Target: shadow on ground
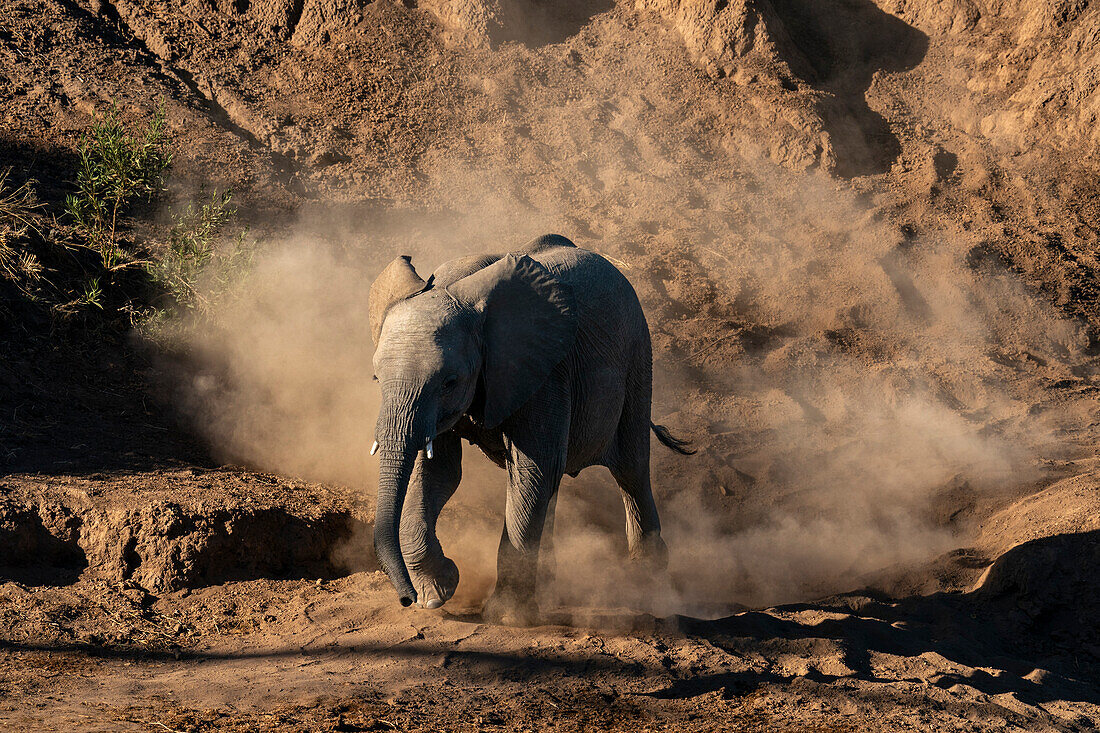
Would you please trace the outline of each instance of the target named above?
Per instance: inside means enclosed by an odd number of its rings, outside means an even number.
[[[796,604],[709,620],[685,617],[657,618],[625,614],[618,627],[647,635],[685,635],[731,653],[733,659],[803,658],[810,663],[808,671],[793,673],[774,661],[762,668],[700,675],[688,670],[673,672],[674,682],[667,684],[670,670],[663,665],[594,651],[560,652],[549,648],[505,652],[456,647],[454,641],[436,642],[419,638],[396,644],[328,644],[316,647],[293,645],[239,653],[182,652],[186,659],[198,661],[359,655],[384,659],[428,659],[438,666],[462,670],[465,674],[535,683],[552,676],[582,678],[596,673],[638,680],[652,677],[655,689],[641,694],[658,699],[683,699],[716,692],[725,697],[742,696],[764,686],[786,684],[798,679],[809,684],[825,684],[846,679],[877,683],[917,681],[946,689],[962,684],[990,696],[1009,693],[1030,706],[1058,700],[1100,704],[1100,692],[1094,683],[1100,660],[1089,651],[1097,649],[1100,585],[1093,571],[1100,556],[1100,531],[1039,539],[1017,547],[996,560],[981,588],[965,594],[938,594],[893,600],[870,591],[843,595],[812,604]],[[12,651],[78,652],[101,657],[156,659],[158,652],[84,644],[44,644],[0,640],[0,648]],[[825,674],[813,666],[822,646],[842,650],[847,673]],[[472,616],[450,620],[481,625],[482,619]],[[173,650],[158,656],[178,658]],[[883,664],[881,655],[889,655],[893,660]]]
[[[613,6],[613,0],[568,0],[564,2],[557,0],[513,0],[520,17],[526,20],[512,31],[513,36],[501,40],[514,40],[533,48],[562,42],[579,32],[595,15],[610,10]]]
[[[883,116],[867,105],[866,94],[876,73],[905,71],[913,68],[923,60],[928,48],[928,36],[903,21],[884,12],[869,0],[771,0],[797,52],[791,62],[792,70],[823,94],[817,106],[836,156],[834,174],[846,178],[887,172],[901,152],[900,142]]]
[[[0,476],[17,473],[78,476],[146,471],[171,467],[214,466],[210,458],[169,409],[149,396],[145,375],[149,367],[124,344],[106,345],[90,334],[91,338],[59,340],[37,339],[12,335],[0,342],[5,357],[0,363]]]
[[[1014,548],[996,560],[979,588],[968,593],[940,593],[894,600],[874,592],[847,594],[813,604],[795,604],[775,609],[782,614],[804,611],[833,612],[832,616],[809,625],[765,612],[749,612],[713,621],[683,618],[680,628],[734,654],[750,654],[763,640],[826,640],[837,642],[844,651],[844,664],[864,681],[896,682],[876,675],[872,655],[878,653],[911,659],[932,653],[970,671],[933,673],[927,681],[945,689],[962,683],[989,695],[1012,693],[1028,705],[1062,699],[1100,704],[1100,690],[1092,682],[1100,671],[1100,582],[1094,570],[1100,565],[1100,531],[1036,539]],[[689,697],[718,690],[746,692],[762,680],[740,673],[687,679],[655,694],[668,697]],[[840,678],[811,671],[810,676],[825,681]]]

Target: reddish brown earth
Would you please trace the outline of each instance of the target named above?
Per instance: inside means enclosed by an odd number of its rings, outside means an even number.
[[[164,99],[176,152],[167,200],[125,224],[132,241],[162,242],[168,209],[212,187],[231,186],[258,253],[252,273],[204,321],[185,321],[169,340],[109,336],[81,314],[59,321],[24,303],[4,303],[0,395],[0,718],[6,728],[76,730],[1093,730],[1100,722],[1098,403],[1096,173],[1098,7],[1086,2],[795,0],[585,2],[324,0],[8,0],[0,14],[0,162],[44,200],[39,228],[63,236],[79,136],[115,103],[126,120],[143,119]],[[464,576],[457,597],[440,611],[401,609],[371,556],[373,391],[364,306],[369,279],[396,254],[410,254],[422,273],[460,252],[506,249],[553,230],[609,257],[634,283],[650,320],[655,352],[655,419],[696,440],[700,454],[688,459],[654,448],[654,483],[672,553],[669,578],[636,578],[623,565],[619,501],[607,475],[591,470],[562,488],[558,581],[543,598],[544,625],[523,630],[482,624],[478,607],[491,586],[504,476],[473,455],[440,537]]]

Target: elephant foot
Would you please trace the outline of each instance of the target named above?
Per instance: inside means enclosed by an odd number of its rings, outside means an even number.
[[[630,560],[643,570],[653,572],[661,572],[667,569],[669,552],[666,544],[659,534],[654,533],[643,536],[635,546],[630,548]]]
[[[485,622],[497,625],[510,626],[533,626],[538,624],[540,616],[538,606],[529,594],[521,594],[511,589],[498,587],[485,602],[482,611],[482,617]]]
[[[411,581],[417,593],[417,605],[429,609],[435,609],[441,607],[453,596],[459,581],[459,572],[455,563],[443,555],[441,560],[430,563],[413,564],[408,566]]]

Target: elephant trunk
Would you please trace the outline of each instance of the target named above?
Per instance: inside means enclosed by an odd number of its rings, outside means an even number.
[[[399,545],[398,532],[401,511],[415,458],[415,450],[383,450],[380,454],[379,482],[374,537],[375,552],[383,569],[387,574],[398,593],[401,604],[406,607],[417,600]]]
[[[397,591],[401,604],[406,607],[417,601],[417,594],[412,584],[400,547],[399,532],[402,511],[416,457],[434,431],[434,414],[425,417],[422,410],[415,409],[416,395],[405,392],[386,399],[380,412],[376,436],[379,444],[379,477],[374,534],[375,551],[381,565]]]

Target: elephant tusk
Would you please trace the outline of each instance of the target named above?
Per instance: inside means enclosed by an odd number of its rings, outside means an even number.
[[[428,459],[433,459],[433,439],[428,437],[426,444],[425,452]]]
[[[379,443],[375,440],[370,450],[370,455],[373,456],[377,453],[379,447]]]

